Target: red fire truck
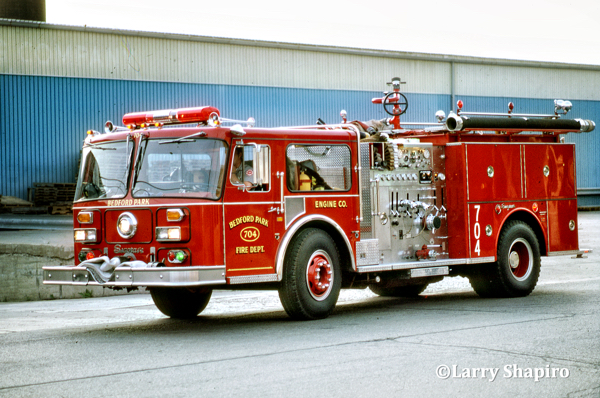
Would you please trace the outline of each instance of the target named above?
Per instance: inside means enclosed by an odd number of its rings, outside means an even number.
[[[367,288],[381,296],[414,296],[446,276],[466,276],[480,297],[518,297],[530,294],[538,281],[542,256],[582,254],[578,247],[575,146],[564,142],[563,133],[593,131],[594,121],[562,118],[572,106],[568,101],[555,101],[555,113],[536,115],[513,113],[512,102],[507,114],[464,112],[461,100],[447,118],[440,110],[437,123],[400,124],[400,117],[408,108],[408,100],[400,91],[400,78],[391,81],[392,90],[371,101],[382,105],[389,118],[364,122],[348,122],[342,110],[343,123],[280,128],[254,128],[253,120],[239,121],[222,118],[218,109],[209,106],[125,114],[122,128],[107,122],[104,133],[89,131],[85,141],[74,207],[75,266],[44,266],[44,284],[95,285],[116,289],[147,288],[159,310],[173,318],[195,317],[205,308],[214,289],[277,289],[285,311],[296,320],[326,318],[334,309],[341,288]]]

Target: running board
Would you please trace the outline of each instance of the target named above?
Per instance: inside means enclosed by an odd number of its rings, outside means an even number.
[[[485,257],[468,259],[468,258],[456,259],[428,260],[407,262],[392,264],[366,265],[357,267],[357,272],[359,273],[382,272],[389,271],[436,267],[483,263],[490,263],[495,261],[495,257],[491,256],[489,257]]]

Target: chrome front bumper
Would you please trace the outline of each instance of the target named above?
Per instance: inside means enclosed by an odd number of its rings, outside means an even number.
[[[98,286],[103,286],[115,288],[144,287],[190,287],[212,285],[221,285],[226,283],[225,274],[225,266],[166,267],[143,267],[139,268],[125,267],[117,267],[114,271],[114,278],[107,282],[102,284],[95,281],[90,273],[85,267],[69,266],[44,266],[43,271],[43,283],[47,285]]]

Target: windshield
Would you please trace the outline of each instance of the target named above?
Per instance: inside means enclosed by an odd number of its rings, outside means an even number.
[[[225,142],[217,140],[202,138],[203,139],[157,140],[147,140],[141,144],[141,151],[137,162],[135,180],[133,188],[133,197],[142,197],[185,196],[216,199],[220,196],[227,156],[227,146]]]
[[[127,187],[129,158],[133,148],[133,142],[121,141],[89,145],[85,145],[82,154],[82,159],[76,194],[76,201],[83,200],[111,198],[121,198],[125,196],[127,191]]]

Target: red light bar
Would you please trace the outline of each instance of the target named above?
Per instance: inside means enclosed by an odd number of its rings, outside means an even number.
[[[216,107],[204,106],[206,107],[186,108],[167,110],[161,110],[144,112],[128,113],[123,116],[123,124],[131,128],[136,128],[144,124],[152,124],[156,123],[169,124],[194,123],[201,122],[207,122],[212,114],[220,115],[219,111]]]

